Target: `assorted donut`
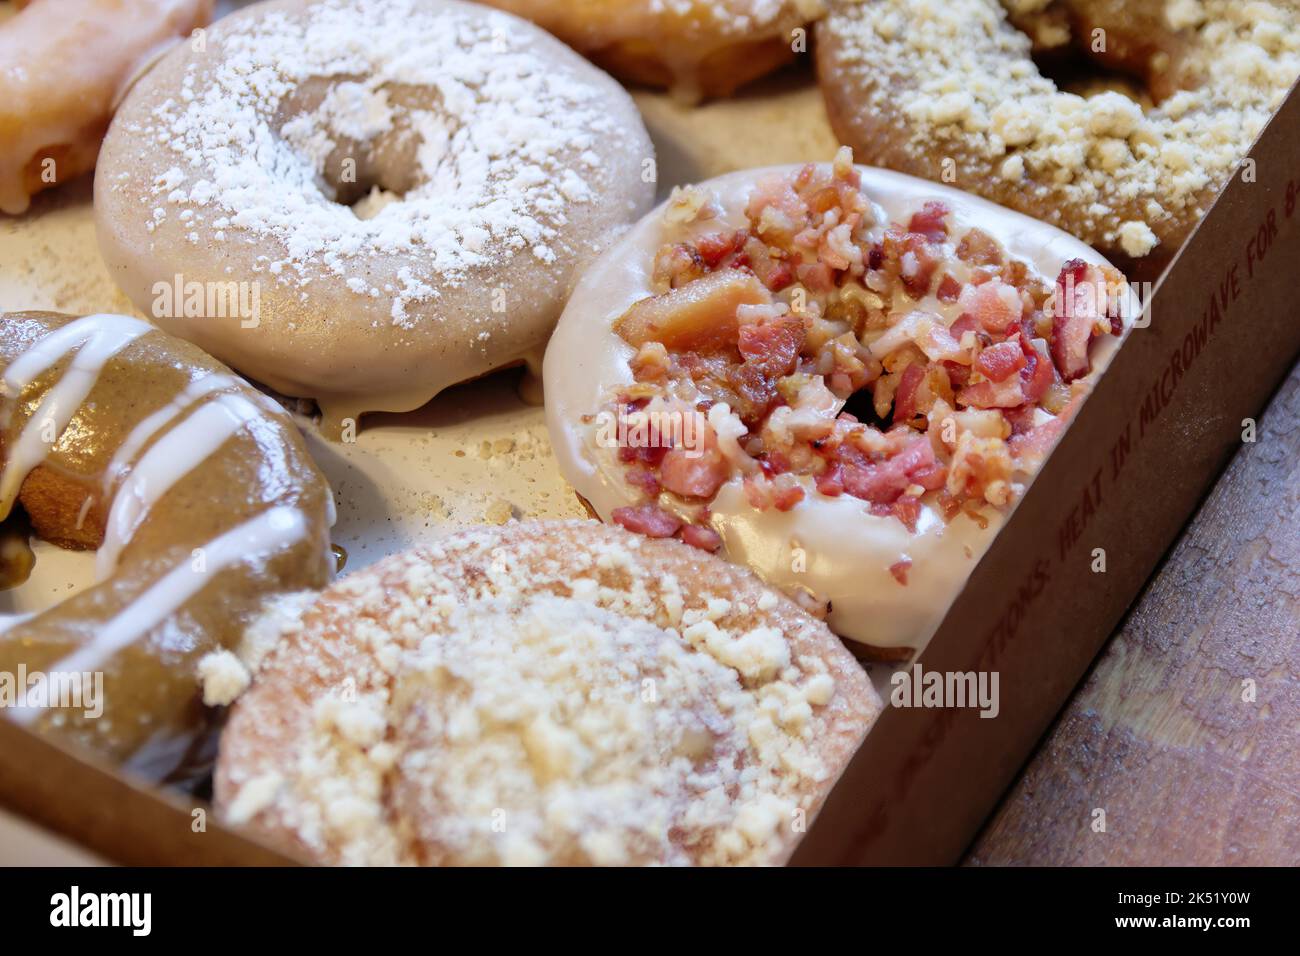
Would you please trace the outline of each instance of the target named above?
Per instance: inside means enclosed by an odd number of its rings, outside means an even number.
[[[125,5],[115,0],[32,0],[19,4],[20,12],[0,23],[0,213],[19,214],[28,208],[32,194],[71,180],[92,169],[113,112],[130,85],[163,49],[209,21],[214,0],[141,0]]]
[[[654,152],[631,98],[614,81],[537,27],[506,14],[454,0],[272,0],[227,16],[208,30],[203,51],[178,46],[133,88],[106,138],[96,176],[96,219],[102,256],[119,284],[141,311],[241,371],[285,394],[317,400],[329,424],[373,411],[410,411],[452,384],[522,361],[535,366],[579,268],[609,237],[648,210],[655,188],[642,169]],[[223,284],[235,277],[256,285],[256,308],[187,308],[175,295],[158,307],[159,292],[179,275],[185,283]]]
[[[131,316],[34,313],[0,314],[0,518],[21,504],[37,536],[68,549],[96,549],[97,584],[31,617],[4,621],[0,637],[0,671],[103,675],[102,713],[48,707],[50,700],[29,695],[10,716],[36,728],[50,730],[154,780],[192,776],[211,763],[212,713],[201,706],[194,673],[208,654],[235,648],[267,597],[328,584],[334,567],[328,535],[335,515],[332,495],[288,413],[196,347]]]
[[[562,473],[601,518],[654,537],[675,537],[747,564],[769,581],[799,595],[842,636],[865,644],[876,657],[907,658],[924,646],[1130,323],[1135,310],[1123,276],[1084,244],[1054,228],[973,197],[894,173],[855,167],[846,147],[834,163],[735,173],[682,190],[617,243],[584,276],[552,339],[545,368],[548,420]]]
[[[212,794],[220,818],[301,859],[334,864],[503,865],[779,864],[786,861],[883,708],[870,677],[919,655],[1133,325],[1140,306],[1128,282],[1153,276],[1177,252],[1300,71],[1300,10],[1288,0],[674,0],[566,3],[534,0],[267,0],[208,24],[210,1],[33,0],[0,28],[0,212],[21,215],[36,192],[94,168],[94,219],[101,256],[138,315],[0,311],[0,571],[20,578],[32,564],[25,535],[95,555],[96,583],[35,614],[0,616],[0,673],[100,674],[102,711],[69,710],[30,688],[2,715],[148,778]],[[282,397],[332,438],[369,411],[410,412],[453,385],[521,363],[543,377],[546,422],[559,469],[595,519],[465,528],[341,577],[330,545],[336,500]],[[723,95],[799,57],[810,29],[818,82],[841,150],[826,162],[743,170],[673,190],[656,209],[656,151],[624,82],[670,89],[683,103]]]
[[[225,733],[216,778],[216,805],[227,819],[250,824],[281,846],[306,857],[342,864],[496,865],[763,864],[783,862],[881,707],[861,667],[823,624],[740,568],[697,550],[585,522],[551,521],[465,531],[348,576],[319,595],[273,612],[259,639],[269,645],[253,688],[239,700]]]
[[[1144,279],[1154,279],[1182,245],[1300,74],[1300,8],[1291,0],[958,0],[828,0],[829,15],[816,26],[818,72],[833,128],[861,161],[953,185],[1061,228]],[[1075,53],[1101,70],[1131,77],[1139,84],[1137,96],[1107,88],[1088,96],[1062,89],[1039,69],[1031,55],[1044,44]]]

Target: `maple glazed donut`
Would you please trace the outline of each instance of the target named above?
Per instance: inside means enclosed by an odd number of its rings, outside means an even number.
[[[724,95],[794,59],[795,30],[806,26],[825,12],[823,0],[486,0],[490,5],[507,10],[534,21],[626,82],[669,88],[685,100]]]
[[[783,863],[880,711],[881,703],[861,667],[824,625],[744,570],[676,542],[655,541],[589,521],[550,521],[466,530],[345,577],[320,595],[269,616],[260,639],[273,642],[248,691],[233,705],[214,778],[216,806],[228,823],[245,824],[299,856],[328,863],[458,865]]]
[[[1300,8],[1294,2],[1218,0],[1003,0],[828,0],[829,15],[817,25],[818,73],[835,132],[860,161],[955,185],[1064,229],[1137,275],[1152,279],[1179,249],[1300,74]],[[1035,18],[1052,18],[1053,43],[1077,49],[1087,62],[1134,77],[1144,86],[1150,109],[1114,89],[1085,97],[1061,90],[1030,60],[1031,39],[1009,22],[1004,4],[1027,30]]]
[[[960,192],[887,171],[854,167],[846,147],[833,163],[732,173],[682,191],[643,220],[585,274],[549,345],[544,367],[548,425],[561,471],[601,518],[654,537],[675,536],[754,568],[762,578],[825,612],[831,629],[889,660],[923,648],[1118,342],[1134,305],[1122,276],[1089,247],[1054,228]]]
[[[277,0],[243,9],[210,28],[205,51],[173,50],[132,90],[107,136],[96,180],[96,218],[101,250],[114,277],[138,307],[241,372],[286,394],[317,399],[332,424],[368,411],[406,411],[419,406],[446,387],[540,354],[581,264],[650,206],[654,186],[643,170],[655,155],[635,107],[616,82],[538,28],[509,14],[453,0]]]
[[[323,586],[330,580],[329,528],[333,521],[333,498],[288,413],[196,348],[138,319],[115,315],[66,316],[44,311],[0,315],[0,450],[0,518],[21,503],[37,536],[69,549],[95,549],[98,583],[37,614],[0,621],[0,673],[42,675],[44,691],[30,684],[1,714],[73,741],[157,780],[193,766],[213,723],[200,702],[199,666],[209,653],[235,646],[267,596]],[[98,672],[103,674],[98,715],[53,700],[54,680]]]
[[[0,212],[19,215],[27,210],[31,195],[92,169],[113,111],[128,86],[165,46],[209,21],[213,0],[142,0],[127,5],[115,0],[38,0],[20,4],[20,13],[0,23]]]

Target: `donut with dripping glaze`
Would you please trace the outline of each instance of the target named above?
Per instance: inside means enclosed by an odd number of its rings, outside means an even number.
[[[558,326],[544,362],[548,425],[560,471],[600,517],[653,537],[676,537],[745,565],[825,616],[831,628],[876,659],[904,660],[923,648],[1117,347],[1137,307],[1122,276],[1089,247],[1058,230],[969,195],[888,171],[853,166],[846,148],[834,163],[761,169],[725,175],[673,194],[588,270]]]
[[[95,211],[100,248],[111,274],[141,311],[239,371],[284,394],[316,399],[333,430],[366,411],[411,411],[447,387],[508,365],[536,363],[580,267],[648,208],[653,196],[653,149],[631,99],[616,82],[536,26],[505,13],[453,0],[275,0],[241,9],[207,30],[204,49],[175,48],[131,91],[107,136],[96,178]]]
[[[333,496],[288,413],[200,350],[138,319],[117,315],[68,316],[42,311],[0,315],[0,518],[20,504],[38,537],[64,548],[97,550],[97,583],[30,617],[5,620],[0,631],[0,672],[44,675],[45,692],[24,689],[22,700],[3,715],[114,760],[150,780],[202,777],[215,712],[203,706],[198,669],[208,655],[237,649],[244,628],[273,594],[325,586],[333,572],[328,536],[334,513]],[[54,679],[95,677],[103,683],[82,688],[80,708],[52,693]]]

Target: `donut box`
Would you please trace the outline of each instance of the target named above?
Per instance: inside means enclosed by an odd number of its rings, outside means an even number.
[[[1145,309],[1037,477],[988,548],[915,664],[865,664],[882,697],[894,699],[871,729],[793,854],[794,865],[954,863],[966,847],[1233,451],[1300,349],[1300,332],[1290,314],[1291,276],[1300,257],[1300,97],[1293,91],[1222,194],[1157,282],[1140,292]],[[468,524],[504,525],[519,518],[580,518],[586,513],[557,467],[541,410],[519,400],[511,372],[456,386],[416,412],[372,416],[352,441],[337,442],[301,415],[308,447],[332,486],[339,515],[332,536],[349,572]],[[112,860],[131,863],[250,864],[287,862],[289,858],[248,831],[221,824],[207,803],[175,789],[153,787],[114,766],[0,719],[0,802]],[[664,94],[634,94],[658,153],[658,197],[666,199],[672,187],[755,166],[832,160],[837,149],[817,88],[797,73],[766,81],[751,93],[686,109]],[[0,223],[0,310],[47,308],[68,312],[133,311],[102,260],[95,240],[88,183],[71,184],[31,216]],[[35,542],[36,564],[28,583],[0,596],[0,611],[19,612],[44,607],[94,580],[92,559]],[[973,686],[994,695],[980,707],[927,707],[927,675],[971,675]]]

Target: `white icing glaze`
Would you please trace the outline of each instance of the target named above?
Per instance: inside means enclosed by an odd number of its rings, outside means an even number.
[[[867,503],[848,496],[826,497],[804,479],[806,499],[788,512],[757,510],[748,505],[739,476],[723,486],[710,506],[712,527],[722,536],[727,557],[750,566],[770,583],[788,590],[805,589],[833,602],[828,622],[841,636],[878,646],[924,648],[1009,514],[986,507],[987,528],[961,516],[949,524],[942,519],[933,492],[924,498],[915,534],[895,518],[871,515]],[[615,508],[638,502],[637,491],[627,483],[615,450],[598,446],[595,427],[582,424],[582,417],[603,409],[612,387],[634,381],[628,364],[634,350],[612,331],[612,323],[636,301],[654,293],[651,278],[654,255],[664,242],[746,225],[743,209],[756,179],[780,167],[729,174],[701,184],[721,201],[723,215],[685,226],[665,227],[662,206],[649,214],[585,273],[558,325],[545,357],[546,415],[561,472],[606,521]],[[951,188],[886,171],[858,166],[864,190],[883,212],[878,225],[907,220],[926,200],[940,199],[950,207],[954,234],[976,226],[997,238],[1011,255],[1031,263],[1048,282],[1054,282],[1064,262],[1074,259],[1105,263],[1095,251],[1060,230]],[[1106,367],[1120,342],[1110,337],[1092,348],[1094,377]],[[931,297],[909,305],[955,319],[952,308]],[[900,585],[888,569],[904,558],[912,559],[907,585]],[[1126,328],[1135,313],[1130,300]]]
[[[225,569],[267,556],[302,539],[307,532],[307,519],[299,509],[279,505],[221,535],[202,548],[204,562],[197,568],[189,562],[173,568],[97,631],[88,644],[54,664],[49,670],[56,673],[77,673],[98,670],[111,656],[143,637],[172,615]],[[13,719],[25,723],[34,720],[42,710],[38,708],[19,707],[12,712]]]
[[[107,496],[126,472],[141,450],[155,434],[167,425],[198,400],[217,391],[237,388],[241,383],[231,376],[212,373],[204,375],[192,381],[172,402],[148,416],[135,426],[119,447],[106,469],[104,479],[104,491]]]
[[[9,365],[2,382],[5,397],[16,402],[25,388],[75,349],[76,354],[61,378],[48,392],[38,408],[31,416],[6,456],[0,479],[0,517],[7,516],[27,475],[43,461],[95,384],[105,363],[130,342],[152,330],[152,326],[140,320],[119,315],[95,314],[78,319],[42,338]]]
[[[242,396],[233,394],[220,396],[200,406],[182,422],[159,439],[132,469],[114,498],[106,525],[104,541],[97,554],[96,567],[99,580],[106,580],[115,569],[119,555],[143,521],[151,507],[181,479],[200,465],[246,424],[262,416],[261,409]]]

